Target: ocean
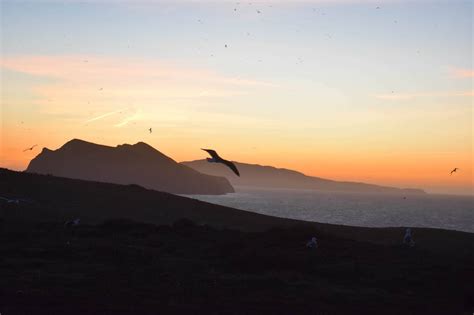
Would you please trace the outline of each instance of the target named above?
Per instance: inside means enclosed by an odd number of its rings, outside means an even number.
[[[200,195],[186,195],[188,197],[212,203],[272,216],[325,223],[370,227],[424,227],[463,231],[474,233],[474,196],[462,196],[427,194],[423,195],[403,195],[327,192],[310,190],[268,189],[241,187],[235,187],[236,193],[218,196]]]

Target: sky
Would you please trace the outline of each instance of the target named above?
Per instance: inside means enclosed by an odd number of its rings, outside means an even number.
[[[187,161],[206,157],[203,147],[216,149],[223,157],[242,162],[294,169],[309,175],[339,180],[355,181],[402,187],[417,187],[433,193],[474,194],[473,171],[473,3],[469,1],[388,0],[224,1],[87,1],[23,1],[1,0],[0,117],[0,166],[22,171],[44,146],[54,150],[74,138],[112,146],[124,143],[146,142],[177,161]],[[456,174],[449,175],[454,167],[460,168]],[[37,144],[33,151],[22,151]]]

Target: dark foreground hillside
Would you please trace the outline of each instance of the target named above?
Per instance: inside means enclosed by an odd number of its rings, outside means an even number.
[[[1,202],[0,249],[0,314],[162,314],[166,313],[239,314],[473,314],[473,234],[429,229],[414,229],[418,247],[407,249],[399,245],[402,229],[370,229],[307,223],[263,216],[131,186],[111,185],[0,170],[0,196],[23,198],[18,204]],[[303,244],[314,234],[320,239],[320,249],[308,250]],[[64,227],[64,221],[79,216],[83,222],[78,227]]]

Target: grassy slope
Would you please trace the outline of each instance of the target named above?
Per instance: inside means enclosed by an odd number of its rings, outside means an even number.
[[[7,314],[77,314],[92,313],[115,314],[148,314],[180,312],[221,313],[258,313],[386,314],[452,314],[469,313],[472,303],[473,261],[473,234],[430,229],[416,229],[417,249],[406,249],[399,246],[402,229],[370,229],[301,222],[274,218],[218,206],[136,187],[96,183],[0,170],[0,196],[22,197],[34,200],[31,204],[1,205],[2,222],[0,236],[0,312]],[[159,225],[172,223],[181,218],[191,218],[198,226],[181,221],[173,226],[159,226],[128,221],[103,221],[112,218],[126,218]],[[308,252],[303,243],[313,234],[321,239],[321,249]],[[85,223],[74,229],[64,229],[64,219],[80,216]]]

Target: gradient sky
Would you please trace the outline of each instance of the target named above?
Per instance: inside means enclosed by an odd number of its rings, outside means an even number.
[[[295,169],[314,176],[405,187],[416,187],[439,193],[473,194],[473,5],[471,1],[344,1],[196,1],[16,1],[2,0],[1,5],[1,114],[0,166],[22,171],[43,146],[54,150],[73,137],[108,145],[144,141],[178,161],[205,158],[201,147],[214,148],[224,156],[234,160]],[[40,146],[29,152],[21,152],[34,143]],[[449,176],[453,167],[461,169],[457,175]]]

